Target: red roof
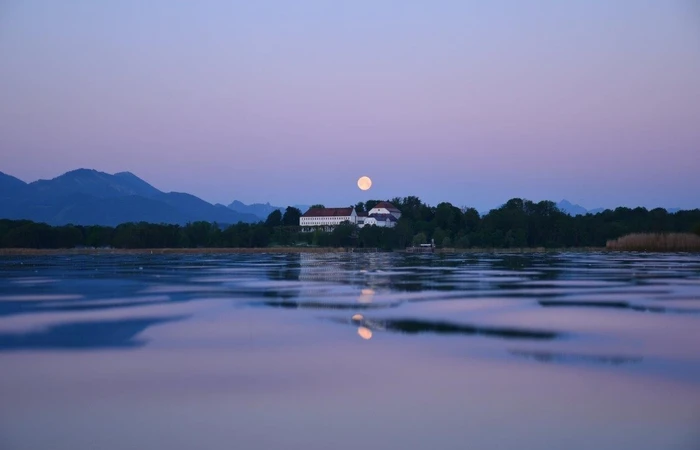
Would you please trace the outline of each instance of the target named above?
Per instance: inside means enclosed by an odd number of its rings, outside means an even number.
[[[400,213],[400,210],[390,203],[385,201],[382,201],[374,206],[374,208],[382,208],[386,209],[391,212],[396,212]]]
[[[312,208],[305,212],[301,217],[328,217],[347,216],[351,216],[353,209],[351,206],[346,208]]]

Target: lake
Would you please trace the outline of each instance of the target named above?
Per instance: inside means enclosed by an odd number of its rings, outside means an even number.
[[[375,449],[700,449],[700,256],[677,254],[583,253],[411,255],[401,254],[301,254],[205,255],[88,255],[0,257],[0,450],[45,449]]]

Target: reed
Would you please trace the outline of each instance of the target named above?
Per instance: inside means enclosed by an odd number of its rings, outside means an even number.
[[[605,249],[619,251],[667,252],[700,252],[700,236],[692,233],[634,233],[612,240],[607,241]]]

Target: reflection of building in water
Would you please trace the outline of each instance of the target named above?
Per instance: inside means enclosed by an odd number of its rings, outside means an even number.
[[[379,276],[385,273],[381,269],[390,266],[390,255],[379,253],[363,253],[357,254],[339,253],[335,254],[331,253],[327,254],[300,253],[299,281],[320,281],[339,282],[345,284],[359,285],[371,289],[362,293],[367,297],[374,294],[371,288],[387,283],[387,276],[382,281]]]
[[[345,265],[338,254],[324,254],[300,253],[300,263],[299,280],[306,281],[323,281],[346,282],[350,281],[352,274],[346,264]]]

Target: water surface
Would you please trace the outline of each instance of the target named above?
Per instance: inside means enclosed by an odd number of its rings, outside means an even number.
[[[0,449],[303,449],[401,448],[406,449],[562,449],[700,449],[700,257],[680,254],[559,253],[555,254],[412,255],[390,254],[131,255],[0,257]]]

